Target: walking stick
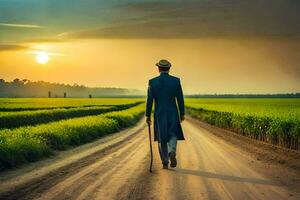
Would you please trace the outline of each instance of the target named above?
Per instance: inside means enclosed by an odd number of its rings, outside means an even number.
[[[147,123],[148,125],[149,138],[150,148],[150,154],[151,158],[149,171],[152,173],[152,169],[153,157],[152,145],[151,136],[151,130],[150,123]]]

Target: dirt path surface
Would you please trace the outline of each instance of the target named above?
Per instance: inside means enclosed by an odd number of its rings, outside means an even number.
[[[300,199],[299,191],[289,185],[291,180],[281,181],[283,179],[298,175],[276,166],[266,165],[261,161],[256,160],[246,152],[216,136],[207,130],[190,121],[183,122],[186,140],[178,143],[178,165],[176,169],[162,170],[156,143],[154,143],[154,171],[151,175],[148,171],[149,159],[149,146],[147,129],[144,128],[126,139],[127,141],[114,146],[104,151],[95,152],[90,156],[72,164],[51,174],[46,175],[40,180],[1,198],[12,199],[100,199],[171,199],[268,199]],[[298,179],[294,179],[298,182],[292,185],[299,184]]]

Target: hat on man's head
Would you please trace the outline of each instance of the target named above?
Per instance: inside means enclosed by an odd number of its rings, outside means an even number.
[[[172,66],[171,63],[167,60],[163,59],[159,61],[156,65],[156,66],[164,68],[170,68]]]

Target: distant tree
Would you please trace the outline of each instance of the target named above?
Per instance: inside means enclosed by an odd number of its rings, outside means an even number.
[[[92,97],[92,95],[90,93],[89,96],[90,100]]]
[[[51,91],[48,91],[48,98],[51,98]]]
[[[65,91],[64,93],[64,98],[68,97],[67,96],[67,93]]]
[[[21,80],[18,78],[16,78],[12,81],[15,83],[19,82]]]
[[[17,78],[13,80],[12,84],[15,86],[20,86],[24,85],[24,82],[21,80]]]
[[[25,84],[27,84],[31,82],[27,79],[23,79],[22,82]]]
[[[6,83],[4,79],[0,79],[0,85],[5,85],[5,83]]]

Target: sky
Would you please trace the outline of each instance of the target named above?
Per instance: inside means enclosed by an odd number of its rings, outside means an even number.
[[[152,1],[148,0],[88,0],[0,0],[0,77],[10,81],[16,78],[73,84],[74,83],[83,84],[88,86],[121,87],[146,90],[148,79],[158,75],[155,63],[162,59],[168,59],[173,65],[170,73],[181,78],[182,85],[186,94],[199,93],[273,93],[300,92],[300,1],[294,0],[187,0]],[[47,54],[47,59],[43,65],[38,61],[37,57],[42,58],[41,54]]]

